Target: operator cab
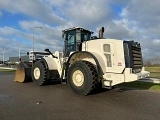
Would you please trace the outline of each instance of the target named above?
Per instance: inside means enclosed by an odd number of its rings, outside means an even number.
[[[82,47],[82,43],[85,41],[86,41],[90,40],[91,36],[92,33],[93,35],[93,32],[80,27],[73,27],[73,28],[62,30],[62,38],[64,38],[65,39],[64,44],[65,44],[64,47],[64,53],[66,57],[68,57],[70,53],[70,52],[75,51],[81,51]]]

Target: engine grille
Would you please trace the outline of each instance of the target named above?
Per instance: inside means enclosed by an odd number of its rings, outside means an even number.
[[[124,41],[124,51],[125,57],[126,67],[132,68],[132,72],[135,73],[136,73],[140,72],[143,66],[142,56],[141,52],[141,48],[140,43],[132,41]]]

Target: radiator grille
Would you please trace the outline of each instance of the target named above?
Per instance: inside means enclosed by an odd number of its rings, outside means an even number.
[[[140,43],[132,41],[124,41],[124,49],[125,59],[126,67],[132,68],[132,72],[135,73],[136,73],[140,72],[143,66],[142,56],[141,52],[141,48]]]
[[[141,49],[140,44],[136,43],[133,43],[131,47],[132,51],[131,49],[132,53],[132,59],[133,63],[132,61],[133,65],[132,68],[133,66],[133,72],[140,72],[141,69],[143,65],[142,58]]]

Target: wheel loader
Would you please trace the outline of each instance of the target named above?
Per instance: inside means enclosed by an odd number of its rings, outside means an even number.
[[[90,36],[94,33],[92,31],[85,29],[81,27],[75,27],[63,30],[62,31],[62,37],[64,40],[64,48],[63,52],[56,51],[55,53],[51,53],[49,49],[44,49],[49,55],[37,60],[32,61],[32,66],[27,63],[21,63],[21,69],[17,69],[16,76],[14,81],[21,82],[25,82],[31,80],[39,86],[44,85],[50,81],[56,79],[60,79],[62,83],[68,84],[73,91],[77,94],[83,95],[87,95],[92,93],[100,88],[110,88],[115,85],[125,82],[129,82],[148,77],[150,73],[144,70],[140,43],[133,41],[128,41],[113,39],[107,39],[103,38],[104,28],[103,26],[99,31],[99,36]],[[23,77],[17,77],[21,75]]]

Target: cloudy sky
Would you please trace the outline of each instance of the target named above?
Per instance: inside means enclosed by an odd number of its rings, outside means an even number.
[[[34,32],[35,50],[39,51],[43,51],[45,48],[49,48],[53,52],[57,50],[62,51],[63,47],[62,30],[68,28],[75,26],[80,26],[95,32],[94,35],[97,35],[98,30],[103,26],[105,27],[105,32],[104,34],[105,38],[112,38],[126,40],[134,40],[140,42],[142,47],[143,56],[146,60],[146,58],[152,58],[160,56],[160,0],[0,0],[0,60],[2,60],[2,53],[5,52],[5,59],[7,60],[9,56],[18,56],[19,51],[20,49],[21,55],[32,49],[33,34]],[[38,28],[33,27],[42,27],[42,29]]]

